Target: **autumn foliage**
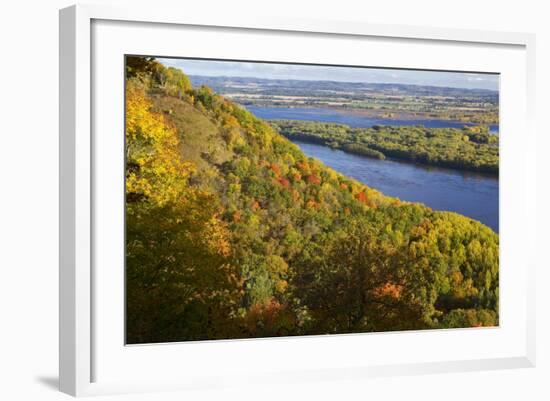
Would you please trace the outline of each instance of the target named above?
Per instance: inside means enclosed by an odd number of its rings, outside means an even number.
[[[453,213],[436,212],[422,205],[405,202],[384,195],[305,156],[298,147],[249,112],[206,87],[193,88],[184,73],[168,69],[152,58],[127,58],[126,107],[126,253],[127,343],[139,343],[290,335],[300,335],[498,325],[499,236],[480,223]]]

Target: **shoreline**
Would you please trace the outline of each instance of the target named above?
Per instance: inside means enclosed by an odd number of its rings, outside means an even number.
[[[428,112],[417,112],[402,110],[397,110],[393,111],[389,110],[376,110],[324,104],[315,105],[295,104],[287,104],[283,105],[275,104],[268,104],[248,103],[250,104],[238,103],[243,107],[247,108],[251,106],[259,108],[288,109],[308,109],[312,110],[319,109],[326,109],[344,114],[362,117],[392,120],[435,120],[472,125],[480,125],[499,126],[499,121],[495,122],[478,122],[465,119],[453,119],[442,116],[436,116],[432,115]]]
[[[494,173],[470,169],[453,168],[448,166],[423,163],[403,158],[397,158],[393,156],[388,156],[384,154],[385,159],[381,159],[374,157],[370,157],[364,154],[347,151],[342,148],[335,148],[324,143],[313,141],[308,141],[302,138],[296,139],[280,133],[283,136],[293,143],[299,146],[296,142],[301,143],[317,145],[336,151],[341,151],[344,153],[361,157],[381,161],[379,162],[390,161],[411,165],[414,165],[428,170],[432,168],[449,171],[449,172],[468,173],[482,176],[491,179],[499,180],[499,173]]]

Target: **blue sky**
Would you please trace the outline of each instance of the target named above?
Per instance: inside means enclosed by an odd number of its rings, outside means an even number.
[[[326,80],[346,82],[385,83],[395,83],[438,86],[477,89],[488,89],[498,91],[499,79],[498,74],[484,74],[453,72],[422,71],[391,69],[339,67],[266,63],[256,63],[244,62],[157,58],[164,65],[180,68],[189,75],[248,77],[275,79]]]

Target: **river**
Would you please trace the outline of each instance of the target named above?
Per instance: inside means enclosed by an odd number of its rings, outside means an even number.
[[[363,157],[319,145],[294,141],[306,155],[319,159],[328,166],[338,171],[386,194],[405,201],[420,202],[436,210],[453,211],[477,220],[492,228],[495,232],[499,232],[499,183],[498,178],[481,174],[434,167],[428,167],[390,159],[382,160]],[[366,122],[357,119],[373,120],[355,114],[351,115],[338,112],[338,121],[333,120],[332,110],[310,109],[258,108],[249,107],[250,111],[260,118],[275,119],[291,119],[336,122],[353,126],[365,126]],[[386,120],[375,124],[395,125],[395,120]],[[448,124],[449,121],[427,120],[434,124]],[[324,110],[320,113],[313,112],[314,110]]]
[[[300,120],[327,122],[345,124],[357,128],[369,128],[375,125],[390,125],[399,126],[422,125],[428,128],[462,128],[472,124],[451,120],[425,119],[389,119],[368,117],[363,115],[359,112],[352,110],[348,112],[337,109],[320,108],[276,107],[268,107],[246,106],[248,110],[260,118],[267,119],[277,119]],[[489,125],[490,133],[498,134],[499,128],[498,124]]]

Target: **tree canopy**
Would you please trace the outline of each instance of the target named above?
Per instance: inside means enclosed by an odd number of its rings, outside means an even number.
[[[292,139],[325,145],[347,152],[380,159],[390,157],[425,164],[492,174],[498,174],[499,168],[499,139],[497,135],[490,134],[487,126],[469,126],[462,129],[452,128],[427,128],[423,126],[382,126],[376,125],[371,128],[352,128],[346,125],[319,122],[284,120],[274,120],[270,123],[283,135]]]
[[[207,87],[193,88],[184,73],[172,71],[153,59],[127,61],[126,106],[126,230],[127,342],[134,343],[439,328],[498,325],[498,235],[482,224],[454,213],[434,211],[424,206],[388,197],[305,156],[300,149],[267,123]],[[348,128],[335,127],[335,132],[347,132]]]

